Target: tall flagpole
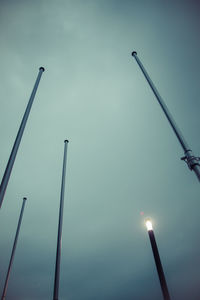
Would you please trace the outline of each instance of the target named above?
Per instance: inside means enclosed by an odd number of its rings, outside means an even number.
[[[26,124],[32,105],[42,74],[45,70],[42,66],[41,68],[40,66],[38,75],[34,86],[29,100],[20,126],[11,152],[5,171],[1,182],[0,189],[0,209],[1,207],[3,202],[4,196],[8,183],[15,160],[17,153],[21,140]]]
[[[62,230],[63,218],[64,199],[65,185],[66,170],[67,152],[68,140],[65,140],[64,143],[64,154],[63,163],[62,178],[61,189],[60,200],[59,219],[58,227],[57,244],[56,260],[55,269],[54,285],[53,300],[58,300],[59,290],[60,270],[61,249]]]
[[[14,258],[16,248],[17,244],[18,238],[19,233],[22,219],[25,205],[27,198],[24,197],[23,200],[22,206],[20,214],[18,223],[15,237],[13,245],[12,251],[8,268],[6,278],[4,285],[3,293],[1,299],[1,300],[5,300],[6,296],[6,294],[8,286],[8,282],[12,265]]]
[[[164,101],[157,90],[154,84],[150,78],[148,74],[137,55],[137,52],[133,51],[132,55],[135,59],[143,74],[146,79],[163,111],[171,126],[177,138],[183,149],[184,153],[185,156],[181,158],[182,160],[186,161],[187,165],[188,165],[189,169],[194,171],[199,181],[200,181],[200,169],[199,158],[194,156],[191,149],[188,145],[183,136],[180,130],[176,124]]]

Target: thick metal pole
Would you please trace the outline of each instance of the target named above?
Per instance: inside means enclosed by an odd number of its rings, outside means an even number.
[[[8,282],[12,265],[14,258],[16,248],[17,244],[18,238],[19,233],[22,219],[25,205],[27,198],[24,197],[23,200],[22,206],[20,214],[18,223],[15,237],[13,246],[12,251],[8,268],[7,273],[6,279],[5,282],[2,296],[1,300],[5,300],[6,296],[7,289],[8,285]]]
[[[4,196],[8,183],[14,163],[16,156],[21,140],[26,124],[32,105],[42,74],[43,73],[45,69],[42,67],[41,68],[40,66],[38,75],[33,89],[28,103],[22,120],[12,149],[6,168],[1,182],[0,189],[0,208],[1,208],[4,197]]]
[[[161,262],[157,246],[153,230],[148,230],[148,232],[150,240],[153,253],[155,261],[158,274],[162,291],[164,300],[170,300],[170,297],[166,281],[164,273]]]
[[[192,151],[185,140],[180,130],[176,124],[164,101],[157,90],[154,84],[150,78],[148,74],[137,55],[137,52],[133,51],[132,54],[140,68],[142,72],[153,92],[165,115],[169,122],[175,134],[183,149],[185,157],[181,158],[181,159],[186,161],[188,165],[189,169],[194,171],[199,181],[200,181],[200,171],[199,158],[195,157],[192,152]]]
[[[65,140],[64,143],[64,154],[63,163],[62,178],[61,189],[60,200],[59,219],[58,227],[57,244],[56,260],[55,269],[54,285],[53,300],[58,300],[59,290],[60,270],[61,249],[62,231],[63,218],[64,198],[65,186],[66,168],[67,156],[67,152],[68,140]]]

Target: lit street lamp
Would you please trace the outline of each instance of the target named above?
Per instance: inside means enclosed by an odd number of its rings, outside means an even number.
[[[160,258],[157,245],[156,242],[153,230],[152,222],[148,219],[145,221],[148,233],[150,240],[153,253],[156,266],[159,278],[162,291],[164,300],[170,300],[170,297],[166,281]]]

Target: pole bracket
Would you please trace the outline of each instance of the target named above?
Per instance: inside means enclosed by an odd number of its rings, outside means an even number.
[[[193,169],[195,165],[199,165],[200,166],[199,160],[200,162],[200,157],[196,157],[194,156],[190,153],[191,151],[192,150],[188,150],[184,153],[187,154],[183,157],[181,157],[181,160],[185,161],[187,164],[190,170],[194,170]]]

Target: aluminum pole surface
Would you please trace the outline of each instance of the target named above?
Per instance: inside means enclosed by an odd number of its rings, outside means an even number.
[[[186,161],[187,165],[188,165],[189,169],[194,171],[199,181],[200,181],[200,171],[199,158],[195,157],[192,152],[192,151],[185,140],[180,130],[176,124],[164,101],[157,90],[155,86],[137,55],[137,52],[133,51],[132,54],[140,68],[142,72],[153,92],[164,113],[168,120],[174,132],[182,147],[184,151],[185,156],[181,159]]]
[[[59,286],[60,274],[60,270],[61,250],[61,244],[62,234],[63,214],[64,202],[65,182],[66,172],[67,152],[68,140],[65,140],[64,143],[64,154],[63,163],[62,178],[61,189],[60,200],[59,219],[58,226],[57,245],[56,259],[55,270],[54,285],[53,300],[58,300],[59,292]]]
[[[3,291],[1,300],[5,300],[6,296],[6,294],[8,286],[8,282],[12,265],[14,258],[16,248],[18,239],[19,231],[20,231],[21,223],[23,215],[25,204],[27,198],[24,197],[23,200],[22,206],[20,214],[18,223],[17,228],[13,245],[12,251],[8,268],[5,282]]]
[[[164,300],[170,300],[170,297],[166,281],[163,269],[160,258],[156,242],[153,230],[148,230],[148,232],[152,249],[156,266],[159,278],[162,291]]]
[[[0,189],[0,208],[1,208],[5,193],[8,183],[11,173],[12,169],[16,156],[21,140],[26,124],[32,105],[42,74],[43,73],[45,69],[42,67],[41,68],[40,66],[38,75],[33,89],[28,103],[22,120],[12,149],[6,168],[1,182]]]

